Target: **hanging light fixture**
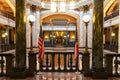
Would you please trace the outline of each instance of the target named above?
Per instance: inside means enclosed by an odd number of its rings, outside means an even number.
[[[56,3],[55,2],[51,2],[51,10],[52,12],[56,12]]]
[[[69,5],[70,6],[69,9],[74,9],[75,7],[75,2],[73,1],[71,1]]]
[[[59,11],[61,12],[65,12],[65,2],[60,2],[60,7]]]
[[[42,2],[41,3],[42,8],[44,8],[45,4],[46,3]]]

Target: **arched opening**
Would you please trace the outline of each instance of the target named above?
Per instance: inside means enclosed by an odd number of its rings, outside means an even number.
[[[74,47],[75,43],[78,38],[77,36],[78,32],[78,19],[76,17],[72,16],[69,14],[58,13],[56,14],[51,14],[47,15],[47,14],[42,16],[41,19],[42,22],[41,23],[43,32],[43,36],[45,41],[45,46],[50,47],[50,46],[57,47]]]

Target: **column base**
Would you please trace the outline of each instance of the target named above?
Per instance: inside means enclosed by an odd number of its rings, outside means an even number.
[[[92,74],[92,78],[95,79],[107,79],[108,78],[107,73],[106,71],[93,71]]]
[[[24,69],[14,68],[12,73],[10,77],[13,78],[18,79],[22,79],[26,78],[26,70]]]

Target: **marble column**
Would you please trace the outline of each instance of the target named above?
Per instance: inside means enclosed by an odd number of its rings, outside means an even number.
[[[120,22],[119,22],[119,30],[118,30],[118,53],[120,53]],[[118,2],[119,2],[119,17],[120,17],[120,0]],[[120,19],[120,18],[119,18]]]
[[[92,24],[92,20],[91,18],[88,26],[88,48],[92,48],[92,32],[93,28]],[[92,18],[93,13],[93,9],[90,9],[89,12],[90,17]]]
[[[38,7],[36,7],[36,14],[35,12],[36,19],[35,23],[34,32],[33,37],[34,35],[33,42],[33,47],[37,47],[38,45],[38,39],[40,31],[40,8]]]
[[[110,45],[112,45],[112,36],[113,28],[114,27],[110,26]]]
[[[2,50],[1,48],[2,40],[2,31],[0,27],[0,54]]]
[[[7,34],[5,38],[5,44],[7,44],[8,46],[9,42],[9,27],[11,26],[6,26],[6,32]]]
[[[80,17],[80,42],[79,47],[85,47],[85,26],[82,20],[83,15],[83,11],[80,11],[79,15]]]
[[[119,30],[118,35],[118,53],[120,53],[120,24],[119,22],[119,27],[118,32]]]
[[[36,39],[36,26],[37,24],[36,23],[37,19],[36,19],[32,26],[32,41],[33,47],[35,47]],[[36,12],[36,11],[30,13],[35,16],[35,19],[37,17]]]
[[[36,10],[37,11],[33,12],[34,17],[35,15],[36,20],[33,25],[32,30],[33,28],[33,35],[32,33],[33,37],[33,41],[32,44],[33,42],[33,47],[37,47],[38,43],[38,39],[40,30],[40,8],[36,6]]]
[[[68,31],[66,31],[66,46],[68,46]]]
[[[92,51],[92,66],[93,70],[92,74],[93,78],[106,78],[107,77],[107,73],[106,75],[104,68],[103,70],[103,0],[94,0],[93,16],[92,20],[93,18],[93,37],[92,42],[93,40]]]
[[[52,48],[54,45],[54,31],[52,31]]]
[[[27,77],[26,76],[26,72],[25,74],[26,68],[26,19],[25,15],[26,17],[25,12],[25,0],[16,0],[16,51],[15,49],[16,53],[15,51],[16,59],[16,63],[15,70],[13,72],[12,77],[23,78]]]
[[[26,6],[26,48],[30,48],[31,41],[30,34],[30,27],[31,29],[28,17],[30,14],[30,8],[31,4],[27,3]]]

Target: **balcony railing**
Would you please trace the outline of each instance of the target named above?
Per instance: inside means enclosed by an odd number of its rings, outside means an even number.
[[[75,45],[75,41],[69,41],[67,45],[65,44],[60,46],[67,47],[74,47]],[[44,44],[45,47],[56,47],[56,44],[52,45],[50,41],[45,41]]]
[[[105,58],[106,58],[105,62],[106,60],[106,69],[108,76],[113,76],[120,77],[120,65],[119,67],[120,63],[120,54],[106,54]]]
[[[119,16],[119,10],[114,11],[112,14],[111,14],[105,17],[104,16],[104,21],[108,21],[106,20],[111,19],[117,16]]]
[[[8,45],[0,45],[1,46],[1,50],[2,52],[7,51],[14,49],[15,49],[15,44],[10,44]]]
[[[15,20],[15,17],[7,12],[2,10],[0,10],[0,15],[1,15],[10,19]]]
[[[61,72],[67,72],[82,71],[84,75],[90,74],[91,75],[90,60],[90,56],[87,54],[79,53],[79,58],[78,56],[77,60],[74,60],[74,52],[47,52],[46,54],[45,52],[44,60],[40,61],[39,66],[38,64],[39,70],[39,71],[50,72],[48,71],[52,72],[56,72],[54,71]],[[104,68],[106,71],[107,76],[110,77],[114,76],[119,77],[120,77],[120,54],[113,54],[109,53],[111,54],[105,54],[104,57]],[[6,75],[11,76],[12,73],[14,73],[13,67],[14,67],[15,56],[12,54],[4,54],[0,53],[0,76],[2,76]],[[28,59],[29,61],[27,63],[29,62],[28,68],[26,72],[28,74],[25,76],[35,75],[35,73],[37,70],[37,61],[38,57],[37,54],[39,53],[34,53],[36,54],[29,54]],[[80,69],[81,64],[82,66]]]
[[[104,49],[109,50],[114,52],[118,52],[118,46],[116,45],[104,44]]]
[[[6,54],[0,53],[0,76],[10,76],[12,72],[13,62],[13,56],[14,58],[13,54],[9,54],[9,53]]]

